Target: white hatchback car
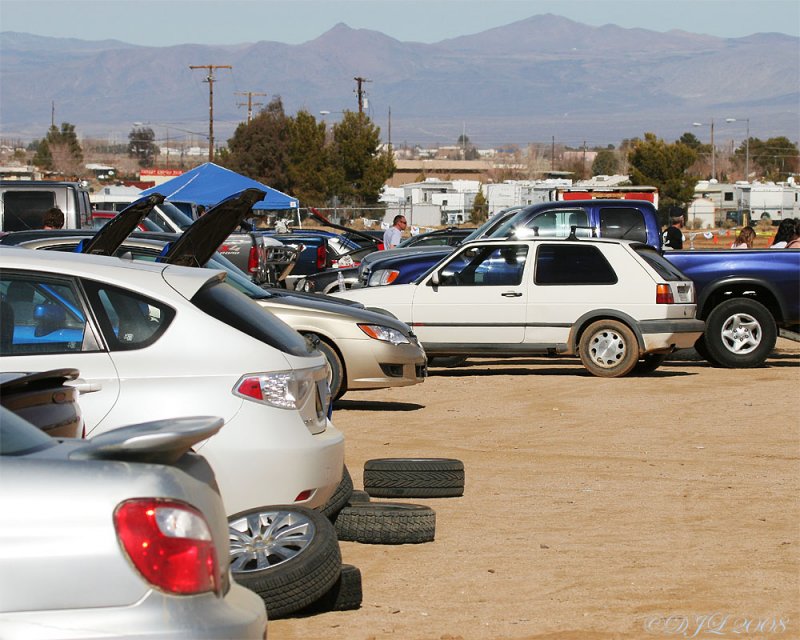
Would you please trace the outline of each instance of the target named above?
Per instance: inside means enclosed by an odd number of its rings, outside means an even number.
[[[88,436],[126,424],[198,414],[222,416],[227,427],[196,448],[213,466],[228,515],[266,505],[295,504],[318,508],[330,498],[341,480],[344,461],[344,438],[327,417],[330,399],[325,358],[282,321],[225,283],[222,271],[127,261],[114,258],[2,247],[0,251],[0,290],[3,315],[0,334],[0,371],[36,371],[69,367],[79,369],[81,378],[71,383],[78,388]]]
[[[645,372],[654,370],[672,350],[691,347],[702,333],[705,323],[695,318],[694,284],[650,246],[629,241],[604,239],[569,239],[485,240],[466,243],[412,284],[361,288],[333,294],[390,312],[413,328],[429,356],[517,356],[534,354],[577,355],[592,374],[608,378],[626,375],[635,369]]]

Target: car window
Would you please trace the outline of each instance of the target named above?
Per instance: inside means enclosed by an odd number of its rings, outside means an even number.
[[[528,249],[527,245],[513,245],[493,246],[484,246],[471,247],[461,252],[442,269],[440,281],[442,286],[513,286],[521,284]]]
[[[600,249],[596,246],[572,244],[541,244],[537,250],[534,280],[537,285],[610,285],[617,283],[617,276]]]
[[[66,353],[99,349],[93,333],[87,329],[87,317],[73,281],[42,274],[19,274],[4,272],[0,278],[0,291],[2,311],[0,349],[1,355],[18,354],[43,354]]]
[[[214,279],[199,290],[191,300],[194,305],[209,315],[242,332],[262,342],[289,354],[302,357],[310,355],[311,351],[304,338],[293,329],[257,303],[225,283]]]
[[[600,211],[600,233],[602,237],[626,239],[641,242],[647,242],[646,226],[642,212],[634,207],[602,207]]]
[[[43,222],[43,215],[45,211],[56,205],[55,192],[43,190],[22,190],[18,191],[6,190],[3,194],[3,231],[18,231],[32,229],[41,229]]]
[[[84,281],[84,285],[110,351],[132,350],[146,347],[157,341],[175,317],[175,310],[165,304],[129,290],[94,281]]]
[[[660,254],[652,247],[645,245],[635,247],[636,253],[642,257],[656,272],[661,278],[667,281],[683,281],[690,280],[679,269]]]

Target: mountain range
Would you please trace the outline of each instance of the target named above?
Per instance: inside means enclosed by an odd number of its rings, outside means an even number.
[[[728,39],[688,32],[589,26],[547,13],[475,34],[429,44],[398,41],[379,32],[339,24],[317,38],[297,46],[268,41],[224,46],[193,44],[151,48],[112,40],[53,38],[14,32],[0,32],[0,137],[27,140],[43,137],[52,120],[74,124],[79,137],[98,137],[124,142],[135,123],[149,123],[159,139],[191,139],[206,145],[209,120],[209,71],[189,66],[231,66],[213,69],[213,107],[215,143],[224,143],[247,116],[248,95],[257,108],[279,95],[289,116],[302,109],[333,122],[346,110],[357,110],[356,77],[365,78],[366,111],[392,144],[453,145],[463,133],[478,147],[555,142],[572,146],[613,144],[651,131],[670,142],[689,130],[706,143],[714,120],[717,144],[745,138],[745,124],[753,137],[786,136],[796,142],[800,136],[800,38],[770,32]]]

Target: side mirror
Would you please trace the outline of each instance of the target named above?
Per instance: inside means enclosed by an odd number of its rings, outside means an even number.
[[[434,271],[430,278],[429,283],[431,286],[438,286],[441,284],[440,275],[438,271]]]
[[[38,305],[34,308],[33,318],[36,323],[34,334],[35,338],[47,335],[59,329],[65,328],[66,322],[66,312],[63,307],[53,304],[46,303]]]

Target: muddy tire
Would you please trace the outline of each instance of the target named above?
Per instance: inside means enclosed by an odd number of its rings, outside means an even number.
[[[578,349],[580,358],[585,368],[595,376],[609,378],[627,376],[635,367],[639,359],[639,346],[633,331],[626,325],[619,321],[607,319],[594,322],[588,326],[581,336]]]

